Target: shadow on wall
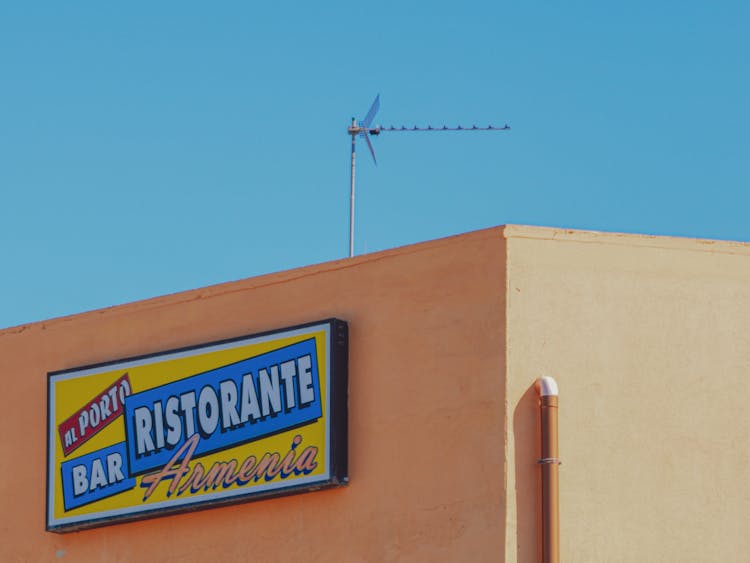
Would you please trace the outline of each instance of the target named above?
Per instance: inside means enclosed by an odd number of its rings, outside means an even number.
[[[539,417],[539,396],[533,383],[521,397],[514,411],[513,421],[515,453],[516,516],[517,520],[516,533],[517,556],[516,561],[520,563],[540,562],[541,554],[540,546],[541,520],[540,508],[541,504],[541,474],[537,461],[540,457],[541,427]]]

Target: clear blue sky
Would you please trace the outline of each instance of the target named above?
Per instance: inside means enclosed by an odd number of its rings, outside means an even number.
[[[358,147],[356,253],[369,252],[500,224],[513,223],[750,241],[750,3],[745,1],[517,2],[346,2],[5,2],[0,5],[0,214],[0,328],[343,257],[348,253],[349,119],[363,116],[377,92],[382,96],[376,124],[510,124],[512,131],[492,133],[385,133],[373,140],[379,163],[375,168],[362,142]]]

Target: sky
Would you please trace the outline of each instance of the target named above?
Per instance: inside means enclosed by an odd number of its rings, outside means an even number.
[[[750,241],[750,3],[745,1],[515,2],[341,2],[135,2],[3,2],[0,7],[0,328],[56,317],[346,257],[349,243],[350,138],[346,130],[352,117],[361,119],[378,93],[382,104],[373,124],[418,126],[509,124],[510,132],[383,133],[373,138],[377,167],[360,139],[357,144],[355,253],[361,254],[508,223],[648,234]]]

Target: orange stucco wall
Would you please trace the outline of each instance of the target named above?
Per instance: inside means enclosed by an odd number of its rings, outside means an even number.
[[[332,263],[256,278],[0,331],[0,375],[5,393],[0,439],[0,493],[5,507],[0,545],[0,561],[365,561],[477,561],[500,557],[504,549],[504,315],[505,259],[501,228]],[[44,532],[46,372],[284,327],[334,316],[347,320],[350,328],[350,485],[346,487],[65,534]]]

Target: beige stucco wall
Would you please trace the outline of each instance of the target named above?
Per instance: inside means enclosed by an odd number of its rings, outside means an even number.
[[[501,229],[492,230],[237,282],[70,317],[0,331],[0,379],[4,391],[0,433],[0,493],[4,509],[1,521],[0,561],[324,561],[347,562],[499,560],[504,548],[504,263]],[[44,532],[46,384],[47,372],[289,326],[333,316],[350,322],[350,486],[341,488],[65,534]]]
[[[562,560],[568,562],[744,562],[750,558],[750,267],[750,244],[508,227],[508,316],[509,490],[507,561],[537,561],[538,471],[534,463],[537,451],[529,445],[537,435],[536,396],[529,386],[542,374],[554,376],[560,385],[561,517]]]

